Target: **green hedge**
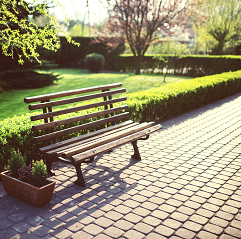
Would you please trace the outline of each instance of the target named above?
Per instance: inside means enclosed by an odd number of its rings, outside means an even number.
[[[241,70],[241,56],[199,56],[195,55],[185,56],[178,57],[174,55],[163,55],[164,59],[168,60],[169,68],[173,71],[170,73],[179,74],[183,74],[195,77],[205,76],[208,75],[219,74],[225,72]],[[135,63],[134,56],[130,54],[122,54],[114,58],[113,66],[113,70],[120,71],[120,70],[127,71],[135,71]],[[163,69],[167,65],[162,61],[157,60],[159,59],[155,59],[155,55],[145,55],[142,60],[141,69],[149,69],[153,70],[156,69],[160,69],[162,74]]]
[[[24,114],[26,115],[16,116],[0,121],[0,172],[3,171],[6,166],[11,154],[12,148],[17,149],[23,154],[27,161],[27,162],[31,162],[33,160],[40,160],[40,157],[38,153],[38,147],[47,145],[43,142],[37,146],[34,142],[34,137],[44,134],[44,132],[33,131],[31,126],[44,123],[40,121],[30,122],[30,116],[33,115],[41,114],[41,111],[35,111],[37,112],[30,113]],[[97,118],[93,118],[82,121],[56,127],[56,131],[66,129],[64,128],[72,127],[86,123],[92,122],[97,119]],[[77,116],[95,112],[98,110],[104,110],[104,107],[99,107],[96,109],[90,109],[80,112],[75,112],[67,115],[69,117],[77,117]],[[63,140],[70,138],[99,129],[104,126],[97,126],[97,127],[79,132],[73,133],[60,139]],[[64,115],[55,117],[55,120],[61,120],[67,117]],[[85,104],[84,102],[78,104],[72,105],[69,107],[78,106]],[[92,100],[94,101],[89,101],[89,103],[94,103],[98,100]],[[104,116],[98,118],[98,119],[104,118]]]
[[[155,88],[140,92],[128,94],[128,98],[127,102],[123,102],[123,105],[127,103],[129,107],[130,117],[133,121],[144,122],[144,121],[161,120],[165,120],[170,118],[187,112],[194,109],[236,93],[241,91],[241,71],[218,74],[217,75],[202,77],[180,82],[160,88]],[[3,170],[7,163],[10,153],[11,147],[18,149],[23,153],[24,153],[27,160],[39,159],[37,148],[33,141],[34,136],[38,135],[38,133],[32,131],[30,127],[36,123],[30,121],[30,113],[18,117],[17,116],[0,121],[0,170]],[[94,108],[80,113],[84,114],[93,112]],[[72,117],[75,116],[79,113],[73,113]],[[66,126],[62,126],[58,129],[62,129]],[[60,119],[65,116],[62,116],[57,118]],[[98,108],[99,110],[103,108]],[[71,125],[76,125],[77,123]],[[89,131],[84,131],[85,133]]]
[[[240,92],[241,92],[241,71],[234,72],[225,73],[197,78],[191,80],[179,82],[159,88],[153,88],[145,91],[128,94],[128,98],[127,102],[131,113],[131,119],[135,121],[141,121],[139,122],[158,120],[162,121],[179,115],[207,104],[234,94]]]

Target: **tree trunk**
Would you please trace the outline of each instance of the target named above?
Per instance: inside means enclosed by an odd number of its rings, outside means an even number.
[[[218,44],[218,48],[217,46],[218,53],[219,55],[223,55],[223,50],[225,43],[223,39],[222,42],[221,40]]]
[[[214,49],[214,54],[217,55],[223,55],[223,50],[225,43],[224,39],[222,38],[220,39],[218,39],[218,43]]]
[[[135,57],[135,75],[139,75],[140,74],[141,62],[141,58],[143,58],[139,55]]]

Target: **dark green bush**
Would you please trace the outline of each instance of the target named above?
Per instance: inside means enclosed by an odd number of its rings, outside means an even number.
[[[59,75],[55,75],[51,73],[39,73],[31,70],[27,70],[19,71],[21,70],[17,71],[9,71],[5,72],[1,75],[0,82],[0,87],[5,90],[18,89],[27,89],[40,88],[46,86],[51,85],[56,81],[58,80]]]
[[[103,55],[105,58],[105,68],[111,70],[113,69],[113,57],[124,52],[125,48],[124,44],[122,44],[110,52],[107,49],[107,48],[106,44],[102,43],[92,43],[92,40],[96,39],[93,37],[73,37],[73,41],[80,43],[80,46],[78,47],[72,44],[68,43],[65,37],[60,37],[61,48],[56,52],[59,54],[55,54],[53,58],[45,58],[52,61],[53,60],[62,67],[76,67],[85,68],[84,61],[85,56],[92,53],[97,53]]]
[[[178,57],[174,55],[163,55],[163,58],[168,61],[168,66],[170,73],[175,74],[182,74],[195,77],[199,77],[208,75],[219,74],[225,72],[241,70],[241,56],[190,56],[192,55]],[[120,70],[127,71],[135,71],[135,63],[134,56],[130,54],[124,54],[115,57],[113,61],[113,70],[120,71]],[[159,69],[161,74],[163,72],[163,68],[167,65],[162,61],[158,60],[155,55],[144,55],[141,65],[141,69],[147,69],[152,72],[156,69]]]
[[[116,105],[127,104],[129,107],[130,117],[133,121],[140,122],[158,120],[162,121],[181,114],[236,93],[241,92],[241,71],[237,71],[235,72],[224,73],[216,75],[197,78],[191,80],[179,82],[159,88],[155,88],[140,92],[132,93],[127,95],[128,101],[116,104]],[[2,171],[6,168],[8,159],[11,157],[11,152],[12,148],[17,149],[22,153],[27,160],[27,164],[33,160],[39,160],[38,148],[33,139],[42,133],[32,131],[32,125],[39,124],[36,122],[30,122],[30,115],[35,115],[40,113],[36,112],[30,114],[30,113],[20,116],[6,119],[0,122],[0,171]],[[86,110],[86,113],[93,113],[101,108]],[[70,114],[73,117],[79,115],[79,112]],[[67,116],[60,116],[55,119],[58,120],[62,119]],[[83,123],[82,121],[71,125],[72,126]],[[67,126],[60,126],[57,130],[65,128]],[[71,136],[75,136],[82,133],[77,132]],[[86,130],[82,132],[87,133],[90,129]],[[87,121],[90,122],[91,118]]]
[[[85,59],[84,60],[85,65],[87,69],[91,71],[93,73],[99,73],[99,72],[104,66],[104,64],[105,60],[103,55],[97,53],[94,53],[86,55]]]

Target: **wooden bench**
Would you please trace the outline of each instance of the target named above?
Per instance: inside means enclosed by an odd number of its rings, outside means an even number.
[[[161,125],[157,125],[153,122],[147,123],[134,123],[130,120],[123,122],[129,115],[127,104],[115,108],[113,104],[127,100],[127,97],[112,98],[112,96],[118,94],[126,92],[124,88],[118,89],[114,89],[122,86],[121,82],[113,84],[99,86],[49,94],[25,98],[24,102],[29,104],[29,110],[43,110],[37,115],[30,116],[31,121],[44,120],[44,123],[31,127],[35,131],[41,131],[41,135],[34,138],[36,143],[40,143],[43,145],[39,149],[41,155],[46,161],[48,172],[54,174],[51,170],[53,161],[59,159],[67,163],[74,165],[77,173],[77,180],[75,184],[85,187],[85,183],[81,169],[81,163],[92,163],[95,156],[127,143],[132,143],[134,150],[134,154],[132,158],[139,160],[141,159],[137,145],[137,140],[147,140],[150,134],[161,129]],[[86,104],[73,107],[58,108],[66,104],[72,104],[86,100]],[[81,112],[88,109],[100,107],[104,108],[93,113],[81,114]],[[79,133],[79,135],[61,141],[59,140],[75,133]],[[66,118],[61,120],[53,120],[57,116],[66,114]],[[68,113],[78,112],[78,116],[72,117],[68,117]],[[92,103],[87,101],[100,98],[101,101]],[[60,128],[63,124],[67,128],[56,130],[56,128]],[[31,103],[41,101],[32,105]],[[91,122],[82,123],[87,120]],[[54,106],[58,109],[53,110]],[[75,126],[71,125],[75,122]],[[99,129],[92,131],[98,127]]]

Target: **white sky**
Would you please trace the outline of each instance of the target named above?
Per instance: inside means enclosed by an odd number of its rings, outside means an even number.
[[[85,18],[85,22],[88,23],[88,17],[90,20],[91,25],[94,23],[98,23],[100,22],[107,17],[107,13],[106,10],[100,2],[99,0],[88,0],[88,2],[89,8],[86,7],[87,0],[57,0],[66,8],[63,10],[60,8],[54,8],[50,10],[50,12],[54,12],[57,18],[61,20],[65,20],[65,14],[66,14],[68,18],[75,20],[77,19],[83,21],[84,19],[84,14],[86,10]],[[89,17],[88,14],[88,8],[89,10]]]

